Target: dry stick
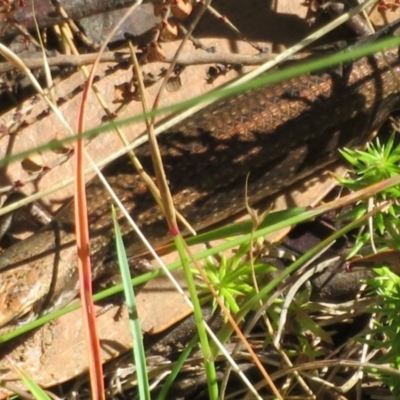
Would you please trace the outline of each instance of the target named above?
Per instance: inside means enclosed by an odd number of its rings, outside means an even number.
[[[246,54],[220,53],[216,54],[202,53],[197,53],[176,59],[176,61],[168,57],[160,62],[169,63],[176,62],[177,64],[184,65],[222,64],[241,65],[245,66],[252,65],[258,65],[275,58],[276,54],[272,53]],[[79,66],[93,64],[99,54],[91,53],[90,54],[72,55],[57,55],[53,57],[49,57],[47,60],[49,66]],[[125,52],[105,52],[100,58],[100,62],[115,62],[117,63],[131,60],[129,54]],[[29,69],[39,69],[43,68],[43,58],[23,58],[22,60]],[[8,72],[15,69],[12,63],[8,62],[0,63],[0,73]]]
[[[155,170],[156,177],[160,190],[163,195],[161,197],[164,212],[169,229],[169,230],[174,237],[179,234],[179,228],[177,224],[176,215],[171,193],[166,179],[166,175],[161,160],[161,156],[153,129],[149,129],[149,141],[151,153]],[[201,17],[204,13],[211,0],[208,0],[200,11],[195,17],[188,30],[177,49],[170,65],[167,70],[153,104],[152,110],[156,110],[158,108],[162,93],[166,87],[169,78],[173,72],[177,58]],[[154,127],[155,119],[153,116],[150,121],[148,127]]]
[[[161,195],[158,187],[144,169],[139,160],[136,156],[133,150],[129,150],[127,153],[130,158],[133,165],[138,173],[146,184],[152,195],[155,200],[161,209],[163,209],[163,205],[161,201]],[[136,56],[133,50],[133,47],[131,47],[131,58],[139,79],[138,81],[143,101],[143,109],[144,113],[148,112],[147,107],[144,103],[145,96],[145,92],[141,75],[137,72],[139,71],[139,67]],[[182,214],[176,211],[176,215],[179,220],[184,224],[191,234],[196,235],[196,231],[191,227],[190,223],[186,220]],[[120,134],[118,129],[119,136],[125,147],[129,147],[129,143],[124,135]],[[146,119],[147,130],[151,129],[150,128]]]
[[[246,42],[251,46],[259,51],[263,50],[258,43],[253,42],[247,39],[240,31],[226,16],[219,13],[216,9],[209,5],[208,9],[211,14],[217,19],[215,20],[222,21],[237,37],[237,38]]]

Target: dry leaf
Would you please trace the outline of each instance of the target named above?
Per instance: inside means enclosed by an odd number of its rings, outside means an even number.
[[[53,152],[58,155],[69,155],[73,150],[72,146],[67,146],[63,144],[59,141],[63,139],[63,137],[61,134],[57,133],[55,139],[50,141],[49,144],[50,145]]]
[[[180,77],[181,76],[176,75],[175,76],[171,76],[168,80],[166,88],[168,92],[174,92],[178,90],[182,87],[182,83]]]
[[[131,83],[127,82],[124,82],[119,85],[115,85],[114,88],[114,95],[113,104],[121,103],[125,103],[131,99],[132,99],[133,95],[131,88],[132,87]]]
[[[350,270],[355,267],[377,268],[385,266],[389,268],[393,272],[400,275],[400,251],[396,250],[386,250],[375,254],[360,258],[356,258],[349,260],[348,267]]]
[[[179,32],[177,24],[173,23],[174,22],[167,21],[164,26],[160,33],[160,40],[164,42],[169,42],[175,40],[177,37]]]
[[[166,59],[166,54],[165,52],[159,44],[158,43],[156,44],[152,44],[151,48],[149,51],[147,59],[150,62],[162,61]]]
[[[192,11],[193,7],[191,3],[187,0],[177,0],[175,4],[171,6],[171,11],[172,15],[178,19],[182,20],[188,17]]]
[[[35,153],[30,155],[21,161],[22,168],[29,174],[37,173],[42,171],[44,169],[44,165],[43,158],[40,153]]]

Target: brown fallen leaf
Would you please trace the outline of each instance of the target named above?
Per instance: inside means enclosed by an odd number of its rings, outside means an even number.
[[[356,267],[377,268],[385,266],[389,268],[393,272],[400,275],[400,250],[386,250],[375,254],[360,258],[356,258],[349,260],[347,268],[351,270]]]
[[[172,326],[192,313],[192,309],[186,302],[181,294],[177,292],[176,288],[166,276],[162,276],[148,282],[138,295],[136,301],[141,322],[141,328],[144,333],[153,334],[157,334]],[[186,284],[183,271],[174,271],[173,275],[188,296]]]
[[[25,171],[29,174],[37,173],[43,170],[44,167],[43,158],[40,153],[33,153],[21,161],[21,165],[24,171]]]
[[[88,371],[88,359],[86,345],[84,337],[83,320],[79,309],[56,320],[14,341],[2,345],[2,354],[8,354],[9,358],[21,369],[27,372],[41,387],[49,387],[66,381]],[[119,310],[119,305],[113,307],[97,318],[103,362],[114,358],[131,348],[132,340],[127,322],[128,318],[126,306],[122,310],[121,318],[117,320],[113,319]],[[2,379],[4,383],[12,383],[22,388],[23,386],[18,377],[12,369],[6,359],[2,357],[0,361],[0,369],[2,373]],[[0,387],[0,399],[4,399],[12,394],[7,390]],[[100,312],[103,308],[96,305],[96,311]]]

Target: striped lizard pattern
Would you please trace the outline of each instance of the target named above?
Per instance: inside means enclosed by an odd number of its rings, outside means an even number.
[[[361,145],[374,129],[378,128],[400,103],[397,82],[400,77],[399,54],[393,50],[384,54],[361,59],[345,66],[341,72],[336,70],[319,74],[307,74],[267,87],[261,87],[213,104],[178,124],[159,137],[159,144],[175,206],[196,229],[201,229],[243,210],[245,206],[245,182],[249,173],[248,197],[251,204],[271,196],[304,177],[321,169],[339,158],[338,147]],[[69,206],[59,213],[54,222],[29,238],[7,249],[0,257],[0,327],[26,316],[34,316],[62,307],[78,294],[76,252],[73,219],[73,207]],[[147,188],[134,171],[127,157],[120,157],[103,170],[110,184],[151,242],[157,245],[168,241],[167,225]],[[115,267],[113,232],[110,209],[110,197],[98,179],[94,179],[87,187],[93,277],[99,277]],[[142,252],[143,247],[126,221],[119,217],[129,258]],[[148,145],[144,144],[135,151],[146,169],[152,173],[151,157]]]

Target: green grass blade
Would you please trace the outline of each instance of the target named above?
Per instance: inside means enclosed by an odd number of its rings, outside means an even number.
[[[140,400],[151,400],[147,369],[145,352],[143,343],[139,317],[138,316],[136,302],[133,288],[131,283],[132,279],[127,258],[125,249],[114,206],[112,206],[112,215],[115,229],[117,253],[124,290],[126,304],[129,314],[129,323],[134,343],[133,346],[133,353],[136,370],[138,384],[139,396]]]

